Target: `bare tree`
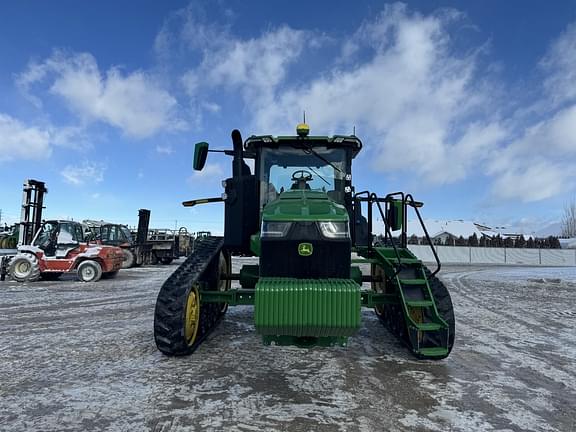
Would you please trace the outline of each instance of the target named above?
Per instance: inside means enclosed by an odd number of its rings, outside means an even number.
[[[564,208],[564,214],[562,220],[562,236],[571,238],[576,236],[576,198],[573,198],[572,201],[567,203]]]

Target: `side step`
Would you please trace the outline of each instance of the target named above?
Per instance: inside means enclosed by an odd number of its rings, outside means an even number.
[[[448,345],[449,329],[447,324],[439,315],[425,275],[421,267],[414,272],[414,278],[406,278],[404,274],[396,276],[397,283],[407,326],[409,339],[412,350],[419,358],[442,358],[449,354]]]
[[[418,353],[420,355],[423,357],[430,357],[428,358],[437,357],[446,357],[448,354],[448,350],[447,348],[439,347],[433,347],[431,348],[421,348]]]

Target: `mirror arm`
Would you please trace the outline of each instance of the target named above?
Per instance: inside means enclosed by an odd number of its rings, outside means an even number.
[[[225,155],[233,156],[234,154],[233,150],[210,150],[209,148],[208,152],[223,153],[227,154]]]
[[[192,207],[196,205],[211,203],[224,201],[225,200],[221,197],[217,198],[208,198],[192,200],[182,202],[182,205],[186,207]]]

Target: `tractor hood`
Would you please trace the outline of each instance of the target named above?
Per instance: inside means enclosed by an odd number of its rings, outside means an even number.
[[[278,198],[268,203],[264,208],[262,217],[263,221],[340,221],[345,222],[349,220],[348,214],[344,206],[339,204],[328,197],[326,193],[320,191],[310,190],[290,190],[281,193]]]

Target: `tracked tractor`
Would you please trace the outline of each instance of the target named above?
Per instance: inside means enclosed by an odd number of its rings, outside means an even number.
[[[300,347],[345,345],[361,326],[362,308],[372,308],[380,321],[419,359],[441,359],[448,356],[454,344],[455,321],[450,295],[443,283],[435,276],[441,266],[418,210],[423,206],[410,195],[399,192],[382,196],[366,191],[356,191],[352,182],[352,162],[363,147],[357,136],[310,136],[308,125],[299,124],[295,136],[251,136],[244,143],[238,130],[232,132],[233,149],[220,151],[232,157],[232,177],[223,181],[224,192],[221,197],[185,201],[184,206],[224,202],[224,237],[210,236],[197,239],[193,253],[164,283],[159,292],[155,309],[154,334],[157,347],[163,353],[172,357],[193,353],[218,324],[231,305],[254,305],[254,325],[264,344],[295,345]],[[407,247],[407,212],[415,211],[436,259],[436,270],[430,271]],[[207,143],[197,143],[194,154],[194,169],[201,170],[210,151]],[[244,264],[237,274],[231,271],[231,256],[258,256],[258,264]],[[378,217],[384,222],[385,245],[373,246],[372,227]],[[232,280],[239,281],[240,289],[231,289]],[[253,173],[246,162],[247,158],[253,160]],[[371,270],[363,274],[360,265]]]

